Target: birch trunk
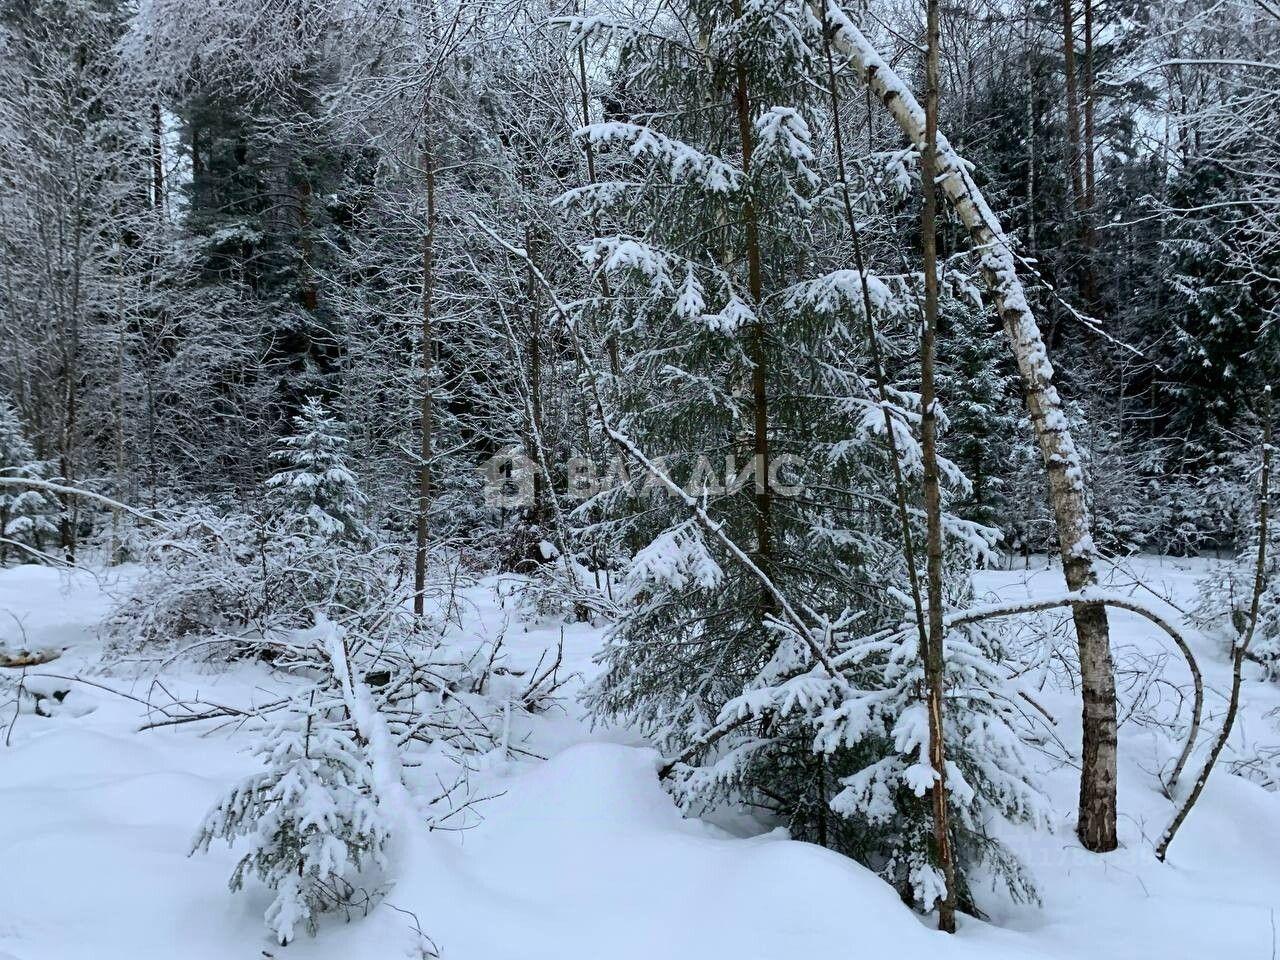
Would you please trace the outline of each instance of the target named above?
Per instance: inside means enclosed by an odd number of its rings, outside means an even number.
[[[982,272],[993,297],[1024,383],[1028,409],[1046,468],[1067,586],[1074,592],[1097,585],[1096,554],[1081,464],[1053,378],[1045,346],[1016,269],[1016,260],[1000,224],[963,163],[943,134],[937,133],[937,182],[964,224],[981,259]],[[1105,607],[1091,602],[1072,607],[1080,654],[1083,695],[1083,750],[1078,833],[1084,847],[1099,852],[1116,848],[1116,720],[1115,687]],[[916,99],[834,0],[828,0],[827,17],[834,26],[833,41],[917,148],[926,144],[925,113]]]

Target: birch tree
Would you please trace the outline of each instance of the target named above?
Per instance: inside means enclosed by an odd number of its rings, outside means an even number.
[[[937,139],[939,184],[970,236],[1024,382],[1027,405],[1048,476],[1050,498],[1058,530],[1058,541],[1066,582],[1072,591],[1097,585],[1097,558],[1082,466],[1053,377],[1054,372],[1019,275],[1016,256],[1000,224],[963,162],[940,132]],[[1083,758],[1077,831],[1083,845],[1097,853],[1116,848],[1116,696],[1106,611],[1100,604],[1082,603],[1072,609],[1080,651],[1083,700]],[[832,0],[825,11],[835,30],[833,42],[852,62],[911,142],[921,149],[928,142],[923,109],[901,80],[837,4]]]

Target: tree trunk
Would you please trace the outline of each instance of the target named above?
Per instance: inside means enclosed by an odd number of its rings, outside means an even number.
[[[193,205],[198,207],[202,205],[201,198],[201,189],[203,184],[204,170],[204,162],[201,150],[200,129],[198,120],[194,118],[191,121],[191,137],[190,148],[191,154],[192,176]]]
[[[1080,158],[1081,151],[1079,105],[1076,68],[1074,12],[1072,0],[1062,0],[1063,53],[1064,59],[1066,121],[1068,145],[1068,163],[1073,202],[1078,212],[1082,209],[1085,198],[1081,175]]]
[[[1086,259],[1082,285],[1082,294],[1087,306],[1095,310],[1099,302],[1095,269],[1096,234],[1094,226],[1095,200],[1095,156],[1093,58],[1093,0],[1084,0],[1084,46],[1083,69],[1084,137],[1083,144],[1084,170],[1084,192],[1082,232],[1083,248]]]
[[[304,309],[313,313],[318,307],[318,295],[311,267],[312,259],[312,245],[310,231],[310,202],[312,195],[312,188],[309,180],[303,179],[297,186],[299,238],[300,246],[299,283],[299,298]]]
[[[158,102],[153,102],[151,106],[151,163],[153,208],[157,210],[163,210],[165,198],[164,182],[163,147],[163,135],[161,109]]]
[[[78,409],[78,325],[74,315],[70,323],[71,331],[67,336],[68,345],[65,349],[64,366],[64,394],[63,421],[60,442],[59,467],[62,481],[69,485],[75,481],[74,447],[76,440]],[[60,496],[62,508],[59,521],[59,541],[66,560],[74,564],[77,550],[77,505],[73,499],[64,494]]]
[[[1080,99],[1078,89],[1075,49],[1075,18],[1072,0],[1063,0],[1063,44],[1067,127],[1069,154],[1068,163],[1082,259],[1079,281],[1079,292],[1086,305],[1092,309],[1096,301],[1096,285],[1093,268],[1093,234],[1090,222],[1092,202],[1093,164],[1092,151],[1092,123],[1093,119],[1091,71],[1092,67],[1092,0],[1085,0],[1085,61],[1084,68],[1086,145],[1081,144]],[[1084,177],[1081,171],[1082,152],[1084,156]]]
[[[542,447],[542,391],[540,311],[537,306],[537,291],[533,269],[534,258],[532,228],[527,225],[525,229],[525,246],[529,259],[526,282],[526,303],[529,313],[530,332],[529,353],[529,419],[529,447],[530,459],[544,466],[546,452]],[[533,471],[533,502],[531,512],[532,524],[541,527],[545,522],[545,501],[547,494],[543,471],[540,467]]]
[[[421,356],[422,371],[420,407],[420,431],[416,541],[414,576],[414,614],[419,617],[423,615],[428,537],[428,515],[431,498],[430,462],[432,455],[432,395],[431,382],[433,363],[432,315],[434,284],[435,178],[432,153],[429,146],[424,149],[422,157],[424,169],[426,193],[426,227],[422,248],[422,273]]]
[[[589,92],[585,62],[585,44],[577,44],[577,51],[581,122],[583,127],[590,125]],[[616,381],[621,372],[617,338],[613,330],[608,330],[605,336],[605,346],[609,361],[611,375]],[[594,186],[597,181],[594,152],[590,138],[581,138],[587,169],[587,182]],[[598,272],[598,280],[603,298],[607,301],[611,300],[611,292],[606,273],[602,270]],[[593,213],[591,220],[593,235],[597,235],[597,226]]]
[[[763,284],[757,213],[753,202],[748,198],[743,210],[748,278],[748,289],[756,316],[750,332],[749,356],[752,364],[751,389],[754,415],[752,445],[756,475],[756,562],[767,574],[771,567],[771,493],[768,482],[769,456],[766,355],[765,350],[765,332],[761,317]],[[738,57],[735,62],[736,85],[735,100],[744,175],[749,175],[753,145],[751,109],[745,64]],[[734,0],[734,16],[741,18],[741,0]]]
[[[1084,10],[1083,22],[1084,38],[1082,83],[1083,89],[1084,132],[1083,146],[1085,207],[1091,218],[1095,200],[1095,154],[1093,56],[1093,0],[1083,0]],[[1086,225],[1092,236],[1092,224],[1090,219]]]
[[[936,395],[934,377],[938,315],[937,203],[935,179],[939,72],[939,0],[927,0],[926,91],[926,135],[921,157],[921,177],[923,198],[921,228],[925,289],[925,312],[921,346],[921,385],[923,478],[927,533],[927,583],[928,643],[924,655],[928,717],[930,763],[938,778],[931,789],[934,835],[934,857],[945,882],[945,895],[937,901],[939,930],[955,933],[955,865],[951,850],[943,716],[945,685],[945,663],[942,583],[944,551],[937,441]]]
[[[1096,550],[1092,536],[1092,522],[1085,495],[1083,470],[1060,398],[1053,383],[1053,370],[1017,270],[1017,262],[1000,224],[970,174],[943,134],[937,133],[937,180],[981,253],[981,267],[1024,382],[1028,409],[1046,468],[1066,582],[1073,592],[1097,585]],[[1114,679],[1105,609],[1097,604],[1083,603],[1073,608],[1082,670],[1084,737],[1078,833],[1085,848],[1100,852],[1116,848],[1116,712]],[[908,138],[920,149],[926,142],[925,113],[905,85],[833,0],[826,10],[836,29],[832,39],[883,103]]]
[[[1026,244],[1029,258],[1034,259],[1037,246],[1037,227],[1035,206],[1037,153],[1036,148],[1036,119],[1037,113],[1036,90],[1036,74],[1033,56],[1035,49],[1032,42],[1033,21],[1030,7],[1028,7],[1026,27],[1027,29],[1025,57],[1025,67],[1027,87],[1027,113],[1025,135],[1028,150],[1026,183],[1027,195],[1027,203]]]
[[[115,488],[113,492],[116,499],[124,499],[125,478],[124,471],[124,427],[126,330],[123,293],[124,279],[123,255],[121,255],[117,270],[117,311],[116,391],[113,428],[115,461]],[[121,513],[119,507],[113,507],[111,511],[111,533],[108,563],[114,565],[121,563],[123,556],[122,546]]]
[[[921,650],[928,646],[928,634],[909,516],[908,499],[900,454],[890,411],[886,374],[878,337],[859,232],[849,193],[845,156],[839,92],[830,44],[830,31],[824,21],[824,51],[827,67],[827,82],[832,105],[833,139],[840,181],[843,212],[850,234],[854,263],[860,279],[860,290],[865,322],[865,338],[874,373],[877,395],[881,407],[886,445],[890,455],[899,528]],[[870,129],[870,102],[868,89],[868,124]]]

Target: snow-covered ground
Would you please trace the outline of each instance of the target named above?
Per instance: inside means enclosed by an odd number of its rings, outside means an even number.
[[[50,675],[84,678],[47,719],[27,712],[0,716],[0,823],[0,960],[305,958],[379,960],[410,956],[415,922],[450,960],[787,960],[800,957],[991,958],[1275,958],[1280,917],[1280,795],[1218,770],[1162,865],[1150,851],[1171,810],[1154,774],[1177,750],[1162,729],[1133,719],[1121,729],[1121,850],[1099,857],[1080,850],[1070,826],[1077,782],[1075,770],[1043,758],[1045,784],[1058,815],[1055,832],[1019,832],[1008,838],[1036,877],[1044,903],[1017,907],[991,894],[988,923],[965,918],[955,938],[936,933],[873,874],[834,853],[772,833],[744,837],[680,815],[657,782],[654,753],[631,731],[591,728],[568,690],[563,713],[541,717],[515,735],[546,760],[492,761],[471,784],[483,801],[469,830],[423,834],[418,861],[370,916],[325,922],[318,936],[278,948],[262,926],[265,891],[231,895],[225,886],[236,854],[216,845],[208,856],[187,857],[194,828],[216,797],[254,765],[237,725],[186,724],[139,731],[154,715],[146,705],[170,694],[237,706],[273,699],[284,681],[263,664],[221,668],[137,663],[132,673],[101,673],[97,624],[107,606],[108,579],[29,566],[0,571],[0,640],[16,646],[68,648],[61,658],[30,671],[34,690],[69,686]],[[515,599],[494,580],[468,588],[467,630],[502,631],[512,656],[531,663],[563,636],[567,668],[589,677],[600,631],[584,625],[522,620]],[[1280,706],[1280,685],[1250,681],[1234,749],[1280,740],[1265,712]],[[1204,562],[1142,559],[1129,567],[1150,586],[1185,608]],[[1056,570],[983,572],[978,592],[1012,599],[1060,590]],[[1135,614],[1112,613],[1117,659],[1168,652],[1168,641]],[[1218,645],[1198,636],[1193,641],[1209,687],[1206,730],[1217,728],[1230,671]],[[1055,733],[1068,746],[1079,743],[1078,706],[1071,696],[1029,679],[1027,689],[1056,722]],[[1178,681],[1186,670],[1173,659],[1168,677]],[[1155,709],[1173,708],[1167,692]]]

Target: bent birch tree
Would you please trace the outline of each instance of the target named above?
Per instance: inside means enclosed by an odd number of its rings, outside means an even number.
[[[937,182],[968,231],[1023,380],[1027,406],[1048,475],[1051,504],[1055,518],[1066,583],[1073,593],[1097,586],[1096,553],[1082,467],[1053,378],[1046,348],[1017,271],[1017,262],[1000,223],[970,175],[965,164],[940,131],[935,144]],[[1114,674],[1105,606],[1084,601],[1072,606],[1082,677],[1083,717],[1082,766],[1077,833],[1086,849],[1101,853],[1116,848],[1117,802],[1116,798],[1117,730]],[[925,111],[908,88],[834,0],[826,0],[825,16],[835,48],[845,55],[865,83],[880,100],[910,141],[922,151],[927,140]]]

